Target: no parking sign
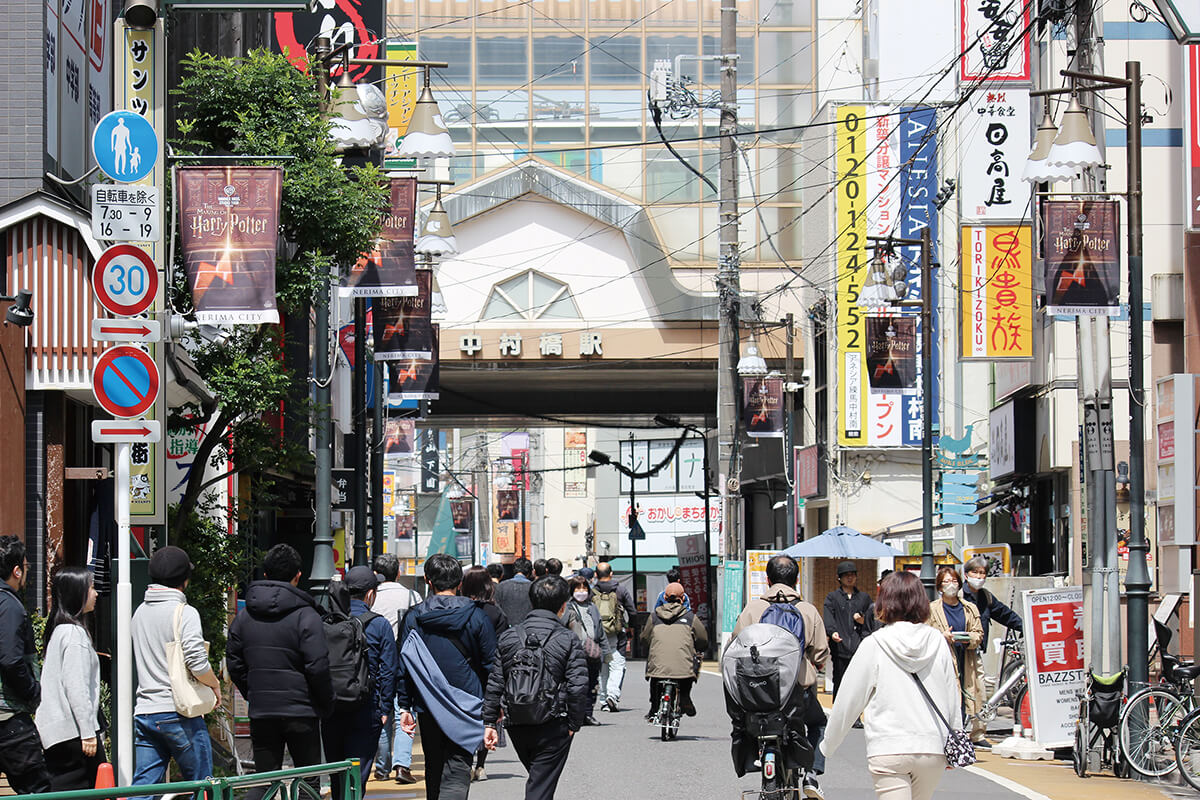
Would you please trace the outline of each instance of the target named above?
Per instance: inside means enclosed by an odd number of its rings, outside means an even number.
[[[160,384],[160,374],[154,359],[144,351],[134,346],[122,345],[107,349],[101,356],[93,372],[93,389],[95,397],[102,408],[114,417],[129,418],[141,416],[152,407],[158,395]]]

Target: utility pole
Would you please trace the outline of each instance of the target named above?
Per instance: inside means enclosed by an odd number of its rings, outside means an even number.
[[[314,322],[313,368],[314,402],[313,418],[315,431],[315,494],[314,547],[313,564],[309,582],[310,590],[316,593],[324,593],[334,572],[333,539],[331,525],[332,503],[332,443],[329,309],[330,295],[330,283],[326,271],[321,271],[316,290]],[[318,37],[315,46],[319,95],[323,110],[328,108],[328,69],[325,60],[332,48],[329,37]]]
[[[786,434],[784,447],[785,475],[790,474],[786,499],[787,505],[785,539],[781,546],[785,548],[798,541],[796,525],[796,479],[794,451],[797,440],[795,418],[795,395],[788,387],[795,381],[794,366],[794,314],[789,312],[783,321],[786,333],[785,378],[784,393]]]
[[[736,136],[737,128],[737,0],[722,0],[720,39],[721,56],[720,111],[719,125],[720,139],[719,260],[717,280],[719,298],[718,409],[718,434],[719,468],[724,471],[721,487],[726,552],[731,560],[739,560],[745,555],[741,516],[740,471],[740,454],[737,444],[739,399],[736,369],[740,353],[739,318],[740,288],[740,250],[738,228],[738,173]]]

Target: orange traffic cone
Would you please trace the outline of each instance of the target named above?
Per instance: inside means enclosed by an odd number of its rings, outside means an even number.
[[[111,763],[107,762],[103,762],[98,765],[95,785],[94,789],[107,789],[115,787],[115,781],[113,767]]]

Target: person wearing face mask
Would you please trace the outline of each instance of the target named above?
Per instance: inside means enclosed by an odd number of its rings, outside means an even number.
[[[599,725],[593,713],[598,692],[599,677],[603,658],[607,656],[608,640],[603,631],[598,609],[591,601],[591,593],[586,579],[577,575],[569,579],[568,586],[571,591],[571,598],[567,603],[562,615],[562,620],[579,638],[585,654],[588,674],[588,696],[587,715],[584,721],[584,725]]]
[[[984,699],[984,686],[981,678],[980,651],[983,635],[979,611],[975,605],[961,597],[962,583],[954,567],[944,566],[938,569],[935,584],[939,597],[931,602],[929,624],[943,634],[952,650],[962,697],[962,710],[967,717],[977,713]],[[990,748],[990,744],[983,736],[982,732],[973,734],[976,747]]]
[[[988,562],[986,558],[977,556],[967,561],[964,567],[966,582],[962,597],[976,606],[979,612],[985,650],[989,641],[989,627],[992,619],[1009,629],[1021,632],[1023,628],[1021,617],[997,598],[994,594],[984,588],[987,575]],[[986,733],[986,724],[974,719],[972,735],[975,740],[982,740]],[[980,667],[979,682],[983,682],[982,659],[980,659]]]

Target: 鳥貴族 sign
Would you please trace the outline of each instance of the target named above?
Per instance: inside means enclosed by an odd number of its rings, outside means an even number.
[[[1030,227],[1022,225],[963,225],[961,240],[959,294],[961,359],[999,360],[1033,358],[1033,318],[1032,253]]]

